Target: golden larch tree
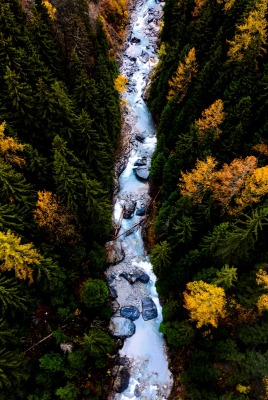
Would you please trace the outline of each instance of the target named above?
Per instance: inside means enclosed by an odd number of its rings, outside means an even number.
[[[198,281],[190,282],[186,286],[188,290],[183,293],[185,305],[184,306],[190,313],[190,319],[197,322],[197,328],[207,325],[211,324],[213,327],[217,327],[218,325],[219,318],[224,318],[226,315],[225,307],[226,305],[226,299],[224,289],[211,284],[202,281]]]
[[[268,288],[268,275],[266,271],[260,268],[256,275],[256,281],[258,285],[261,285],[266,291]],[[268,294],[263,294],[258,298],[257,305],[258,310],[261,314],[264,311],[268,310]]]
[[[255,9],[249,12],[249,14],[245,18],[243,24],[236,26],[236,31],[235,35],[234,40],[228,42],[230,46],[228,53],[229,60],[233,61],[237,61],[242,60],[244,56],[249,47],[254,50],[255,57],[259,56],[263,52],[265,52],[265,47],[267,43],[267,21],[266,17],[267,9],[267,0],[260,0],[256,2]]]
[[[211,188],[213,184],[215,173],[215,169],[217,162],[215,158],[209,155],[205,161],[197,160],[196,167],[192,171],[188,172],[182,173],[182,177],[178,185],[180,188],[182,195],[188,195],[196,204],[201,203],[206,190]]]
[[[125,91],[126,90],[126,86],[128,82],[128,78],[122,75],[117,75],[119,76],[115,79],[114,83],[115,91],[116,89],[118,93],[121,93]]]
[[[56,195],[51,192],[43,190],[45,191],[38,191],[38,200],[34,212],[34,216],[35,220],[39,226],[46,229],[53,234],[57,241],[61,242],[68,238],[74,241],[78,239],[78,235],[72,222],[74,220],[74,216],[72,214],[64,205],[60,203]]]
[[[16,165],[21,166],[25,164],[25,162],[23,158],[17,155],[17,151],[18,152],[24,151],[25,145],[19,143],[13,138],[5,135],[6,122],[3,122],[0,126],[0,156],[1,156],[7,161],[11,163]]]
[[[192,14],[194,17],[198,16],[199,12],[200,12],[200,10],[202,7],[206,2],[206,0],[195,0],[195,6],[193,11]]]
[[[47,0],[42,0],[42,4],[46,7],[47,11],[48,14],[51,19],[51,20],[55,20],[56,16],[56,12],[57,12],[56,8]]]
[[[268,166],[264,166],[266,167],[256,168],[251,175],[247,177],[244,188],[241,193],[241,195],[236,200],[238,207],[239,211],[243,210],[247,206],[260,202],[261,198],[268,193]]]
[[[202,117],[194,122],[198,129],[198,138],[201,142],[205,138],[208,132],[212,132],[212,137],[215,139],[219,138],[219,137],[222,132],[218,125],[222,124],[225,118],[225,113],[223,109],[223,101],[220,99],[218,99],[210,106],[202,112]]]
[[[235,159],[229,164],[224,164],[220,171],[215,172],[215,178],[213,184],[213,192],[212,197],[221,203],[224,208],[228,207],[231,201],[242,189],[248,176],[253,172],[257,165],[257,158],[253,156],[249,156],[244,159]],[[227,210],[232,213],[233,210],[229,209]]]
[[[9,229],[6,233],[0,231],[0,271],[4,272],[14,270],[16,278],[23,280],[29,279],[29,284],[33,283],[33,270],[29,265],[36,264],[34,265],[39,265],[42,257],[37,251],[34,247],[32,243],[25,244],[21,244],[21,238],[12,233]]]
[[[220,4],[224,4],[224,8],[223,6],[224,11],[226,11],[230,10],[233,5],[234,5],[235,1],[236,0],[217,0],[217,3]]]
[[[180,62],[178,66],[177,70],[175,74],[168,82],[169,86],[169,90],[167,98],[170,101],[174,96],[178,95],[178,102],[182,101],[186,94],[189,84],[194,76],[195,76],[198,70],[198,66],[195,53],[195,48],[191,48],[185,58],[184,62]]]

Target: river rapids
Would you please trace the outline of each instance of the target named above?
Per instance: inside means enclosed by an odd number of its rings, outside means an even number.
[[[148,181],[151,157],[155,148],[156,140],[154,125],[151,115],[143,99],[143,94],[148,82],[148,77],[153,67],[157,62],[157,45],[159,28],[162,16],[163,3],[156,0],[138,0],[133,8],[129,25],[127,45],[122,55],[121,74],[128,77],[127,89],[121,99],[125,103],[124,124],[129,127],[129,156],[124,169],[120,176],[119,181],[120,188],[116,196],[113,215],[114,225],[121,226],[117,233],[119,238],[109,244],[115,247],[116,255],[106,273],[108,283],[113,300],[112,304],[114,313],[111,319],[110,328],[113,336],[125,339],[124,344],[119,353],[119,364],[113,372],[115,384],[112,392],[109,396],[109,400],[125,400],[130,399],[145,400],[162,400],[167,399],[171,390],[173,381],[168,367],[168,363],[163,335],[159,331],[159,326],[162,320],[161,308],[155,286],[156,279],[143,243],[139,222],[143,219],[146,208],[150,202]]]

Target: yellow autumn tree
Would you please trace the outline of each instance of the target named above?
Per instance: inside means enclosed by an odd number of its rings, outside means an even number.
[[[198,16],[199,12],[200,12],[200,10],[202,7],[206,2],[206,0],[195,0],[195,6],[193,11],[192,14],[194,17]]]
[[[120,93],[124,92],[126,90],[126,86],[128,82],[128,78],[122,75],[118,75],[118,76],[115,80],[114,85],[116,91],[117,89],[118,93]]]
[[[234,5],[235,1],[236,0],[217,0],[217,3],[220,4],[224,4],[224,8],[223,6],[224,11],[226,11],[230,10],[233,5]]]
[[[100,11],[101,9],[101,14],[104,18],[107,23],[112,24],[113,28],[120,32],[121,31],[125,28],[128,18],[128,4],[127,0],[101,0],[99,3]]]
[[[48,0],[42,0],[42,4],[46,7],[47,11],[48,14],[51,19],[51,20],[55,20],[56,16],[56,12],[57,12],[56,8],[54,7],[53,6]]]
[[[251,175],[247,177],[244,188],[241,193],[241,195],[236,200],[238,207],[239,211],[243,210],[247,206],[260,202],[261,198],[268,193],[268,166],[264,166],[266,167],[256,168]]]
[[[267,9],[267,0],[260,0],[256,2],[254,10],[250,11],[248,15],[244,18],[244,23],[236,26],[236,31],[235,36],[233,41],[227,41],[230,45],[228,53],[229,60],[234,61],[238,61],[242,59],[249,48],[250,47],[254,52],[255,57],[259,56],[262,52],[265,52],[265,47],[267,43],[267,21],[266,17]]]
[[[257,305],[258,310],[261,314],[264,311],[268,310],[268,294],[264,294],[262,295],[258,298]]]
[[[256,281],[258,285],[262,285],[264,289],[268,290],[268,275],[266,271],[260,268],[256,275]],[[268,294],[262,294],[258,299],[257,303],[257,307],[260,313],[261,313],[264,311],[268,310]]]
[[[262,269],[259,269],[259,270],[256,275],[256,281],[258,285],[263,285],[265,289],[268,289],[268,273]]]
[[[257,158],[253,156],[249,156],[244,159],[235,159],[229,164],[224,164],[222,168],[215,173],[213,184],[213,192],[212,197],[221,203],[224,208],[228,208],[229,205],[232,199],[239,194],[245,184],[247,177],[252,174],[257,165]],[[227,211],[231,213],[235,210],[231,209]]]
[[[78,235],[76,231],[75,227],[73,223],[74,217],[70,211],[63,205],[59,202],[56,195],[51,192],[47,191],[37,191],[38,199],[34,213],[34,217],[36,221],[39,226],[46,229],[53,234],[57,241],[61,242],[68,238],[74,241],[78,239]]]
[[[25,145],[19,143],[13,138],[5,135],[6,122],[3,122],[0,126],[0,154],[4,159],[12,164],[14,164],[20,166],[24,164],[26,164],[25,163],[24,159],[17,155],[17,151],[18,152],[24,151]]]
[[[4,272],[14,270],[16,278],[23,280],[29,279],[29,284],[33,283],[33,271],[30,265],[34,264],[36,265],[40,264],[42,257],[37,251],[34,247],[32,243],[25,244],[21,244],[21,238],[12,233],[9,229],[6,233],[0,231],[0,271]]]
[[[213,184],[215,173],[215,167],[217,163],[216,159],[212,156],[208,156],[206,161],[197,160],[196,167],[192,171],[184,173],[182,171],[182,177],[178,185],[180,188],[182,195],[188,195],[196,204],[201,203],[206,190],[211,188]]]
[[[169,86],[169,90],[167,98],[169,100],[178,95],[178,102],[182,101],[186,94],[189,84],[194,76],[196,75],[198,68],[195,52],[195,48],[191,48],[185,58],[184,62],[180,62],[178,66],[177,70],[175,74],[168,82]]]
[[[208,132],[212,132],[212,136],[215,140],[219,137],[222,132],[219,128],[219,125],[222,124],[225,118],[225,113],[223,110],[223,101],[220,99],[218,99],[209,107],[202,112],[202,117],[194,122],[198,129],[198,138],[200,141],[204,139]]]
[[[226,315],[225,307],[226,305],[226,299],[224,289],[211,284],[202,281],[198,281],[190,282],[186,286],[188,290],[183,293],[184,299],[184,306],[190,313],[190,317],[192,320],[197,322],[197,328],[210,324],[214,327],[217,327],[218,325],[219,318],[224,318]]]

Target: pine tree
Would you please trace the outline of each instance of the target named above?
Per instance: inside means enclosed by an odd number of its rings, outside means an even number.
[[[21,290],[18,284],[14,279],[5,277],[4,275],[0,274],[0,298],[1,308],[3,315],[8,309],[11,314],[14,309],[24,310],[26,309],[26,305],[29,300],[21,294]]]

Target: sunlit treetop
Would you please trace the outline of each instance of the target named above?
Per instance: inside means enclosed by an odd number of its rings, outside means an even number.
[[[4,159],[12,164],[17,164],[15,165],[21,166],[25,164],[25,163],[24,159],[17,155],[18,150],[20,152],[24,150],[25,146],[25,145],[19,143],[13,138],[5,135],[6,122],[3,122],[0,126],[0,154]]]
[[[215,102],[202,112],[202,117],[195,121],[195,125],[197,126],[198,130],[198,138],[200,141],[203,140],[208,132],[211,132],[213,139],[217,139],[222,132],[218,125],[222,124],[225,118],[225,113],[223,110],[223,100],[219,99],[215,101]]]
[[[195,48],[193,47],[188,53],[185,57],[184,61],[179,63],[177,70],[173,77],[168,81],[169,86],[169,90],[167,98],[169,100],[173,99],[174,96],[178,96],[178,102],[181,102],[187,93],[188,87],[192,79],[196,74],[198,70],[198,66],[195,53]]]
[[[53,6],[48,0],[42,0],[42,4],[46,7],[49,17],[53,20],[55,20],[56,16],[56,12],[57,12],[56,8],[54,7]]]
[[[236,31],[234,39],[230,41],[226,41],[230,44],[228,55],[230,61],[237,61],[242,60],[247,52],[252,51],[257,58],[261,53],[266,52],[265,47],[267,43],[267,21],[266,17],[267,9],[267,0],[260,0],[256,2],[255,9],[249,12],[249,14],[245,17],[244,22],[240,25],[236,25]]]

